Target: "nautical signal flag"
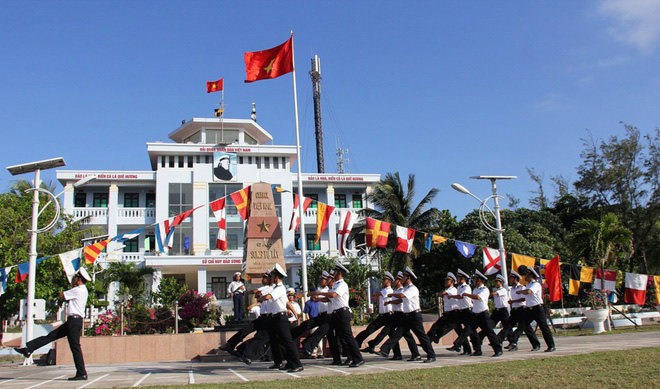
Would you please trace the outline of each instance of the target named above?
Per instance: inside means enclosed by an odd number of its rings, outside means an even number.
[[[549,291],[549,298],[551,302],[563,300],[563,292],[560,268],[559,255],[556,255],[552,260],[548,261],[545,265],[545,275],[546,281]]]
[[[625,302],[631,304],[644,305],[646,297],[646,291],[648,279],[648,275],[631,273],[625,272]]]
[[[458,250],[463,256],[467,258],[471,258],[474,254],[475,251],[477,247],[477,245],[472,244],[456,240],[455,244]]]
[[[501,259],[499,251],[495,249],[484,247],[483,250],[483,272],[486,276],[494,274],[501,271]]]
[[[603,282],[603,290],[608,291],[614,291],[616,282],[617,275],[617,271],[607,270],[604,271],[604,279],[601,275],[601,269],[595,269],[594,284],[594,289],[601,290],[601,279]]]
[[[334,211],[335,207],[319,202],[317,202],[317,218],[316,233],[314,243],[315,245],[319,242],[322,232],[327,228],[330,217]]]
[[[173,236],[174,228],[171,227],[171,223],[173,222],[174,218],[168,218],[167,220],[157,223],[155,229],[156,248],[158,252],[164,253],[167,249],[171,249],[173,246]]]
[[[371,218],[366,218],[366,247],[386,247],[390,229],[391,223],[384,222]]]
[[[216,81],[207,81],[206,84],[207,89],[207,93],[222,91],[224,87],[224,78],[222,78]]]
[[[214,109],[214,117],[221,117],[224,113],[224,108],[220,108],[218,109]]]
[[[244,59],[246,66],[246,78],[245,82],[248,83],[264,79],[272,79],[294,71],[293,60],[293,37],[282,44],[273,48],[265,50],[253,52],[248,52],[244,53]]]
[[[655,297],[655,301],[656,305],[660,305],[660,276],[653,276],[654,285]]]
[[[429,251],[431,251],[432,245],[435,244],[439,244],[444,242],[448,240],[448,239],[439,235],[434,235],[426,233],[425,234],[425,248]]]
[[[523,265],[530,269],[534,268],[536,259],[533,257],[512,253],[512,263],[511,270],[518,272],[518,268]],[[526,285],[527,282],[524,278],[519,281],[522,285]]]
[[[292,216],[290,224],[289,230],[297,230],[299,226],[300,222],[299,207],[299,196],[296,194],[294,194],[294,202]],[[313,199],[304,197],[303,208],[303,212],[305,212],[313,202]]]
[[[97,258],[100,254],[100,253],[104,251],[108,244],[113,239],[106,239],[108,240],[101,241],[84,247],[84,254],[85,262],[88,264],[94,263]]]
[[[213,212],[217,222],[219,229],[217,235],[216,248],[223,251],[227,250],[226,218],[226,210],[225,206],[227,198],[223,197],[210,203],[210,206]]]
[[[396,225],[397,242],[396,251],[408,253],[412,251],[415,234],[415,230],[400,226]]]
[[[11,269],[11,267],[7,267],[5,268],[0,268],[0,297],[5,292],[7,284],[8,276],[9,273]]]
[[[230,196],[236,207],[239,214],[243,220],[247,219],[249,213],[250,197],[250,185],[240,190],[231,194]]]
[[[67,252],[61,253],[59,255],[63,268],[63,269],[70,284],[73,277],[80,268],[82,262],[80,256],[80,249],[76,249]]]
[[[594,278],[594,268],[590,268],[585,266],[570,265],[569,272],[570,277],[569,282],[569,295],[579,296],[581,293],[585,293],[586,288],[592,287]],[[546,266],[546,275],[547,273],[547,264]]]
[[[340,217],[338,235],[338,243],[340,255],[346,255],[347,251],[347,246],[348,238],[351,232],[353,226],[357,218],[357,213],[346,210],[340,211]]]
[[[17,266],[17,273],[15,281],[19,283],[23,282],[27,277],[29,272],[29,262],[25,262],[18,265]],[[51,256],[47,256],[49,257],[45,257],[37,259],[36,258],[35,265],[36,265],[47,259],[51,258]]]

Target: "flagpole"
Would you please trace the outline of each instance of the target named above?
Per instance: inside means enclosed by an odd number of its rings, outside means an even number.
[[[306,244],[305,225],[304,221],[303,206],[304,200],[303,193],[302,172],[301,163],[299,125],[298,115],[297,92],[296,80],[294,47],[293,36],[293,31],[291,31],[291,45],[293,69],[292,75],[293,85],[294,109],[295,120],[296,140],[297,166],[298,193],[299,199],[298,209],[300,221],[299,231],[300,235],[301,261],[302,286],[303,290],[303,302],[307,300],[308,287],[307,283]]]

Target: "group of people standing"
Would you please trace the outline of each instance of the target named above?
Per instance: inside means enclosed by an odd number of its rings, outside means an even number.
[[[256,296],[258,303],[255,319],[227,341],[220,349],[232,353],[248,365],[256,358],[262,357],[269,344],[273,365],[268,368],[298,372],[304,370],[299,357],[310,358],[322,353],[322,339],[327,338],[333,365],[358,367],[364,364],[362,352],[370,352],[387,358],[392,351],[391,360],[403,360],[399,344],[401,337],[405,339],[411,354],[409,361],[422,361],[418,344],[426,354],[425,363],[431,363],[437,359],[431,342],[439,343],[440,339],[451,331],[456,332],[457,338],[448,350],[474,356],[482,356],[482,340],[487,337],[496,357],[503,355],[503,340],[509,340],[508,351],[518,350],[518,339],[524,331],[532,346],[532,351],[540,350],[540,344],[530,324],[535,321],[541,330],[547,347],[546,352],[555,351],[554,340],[546,319],[538,273],[533,269],[522,266],[517,271],[511,271],[507,289],[503,275],[497,275],[492,293],[485,285],[487,277],[477,270],[472,277],[474,289],[468,284],[470,276],[458,268],[456,276],[449,271],[444,281],[444,290],[437,294],[443,301],[443,314],[432,326],[429,331],[425,332],[421,313],[419,290],[414,284],[418,276],[408,267],[394,276],[389,272],[384,273],[379,298],[379,316],[354,338],[351,327],[351,310],[349,306],[349,288],[344,278],[349,272],[339,261],[332,272],[323,271],[317,289],[308,294],[312,302],[304,308],[310,319],[300,322],[300,308],[293,300],[293,291],[288,292],[281,281],[287,274],[279,264],[262,275],[262,287],[246,292]],[[380,333],[368,342],[368,346],[360,351],[361,344],[380,328]],[[299,350],[295,345],[296,339],[309,332]],[[492,298],[496,309],[490,314],[488,302]],[[503,330],[496,334],[493,327],[500,322]],[[247,335],[255,331],[254,337],[239,345]],[[523,276],[526,281],[525,287],[519,282]],[[384,340],[379,351],[375,349]]]

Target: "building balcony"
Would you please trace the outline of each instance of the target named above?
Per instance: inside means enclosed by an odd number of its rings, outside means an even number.
[[[118,216],[117,223],[118,225],[133,224],[142,225],[147,224],[151,224],[156,222],[155,217],[156,212],[155,208],[118,208]]]
[[[144,253],[140,252],[119,252],[121,253],[117,253],[117,260],[121,262],[126,263],[130,262],[132,263],[136,263],[144,261],[144,257],[145,259]]]
[[[315,224],[317,216],[317,208],[308,208],[304,214],[304,220],[305,224]],[[352,212],[358,212],[364,208],[335,208],[333,213],[336,218],[337,222],[339,222],[340,212],[344,210],[348,210]]]
[[[108,209],[104,207],[78,207],[74,208],[72,214],[75,220],[79,220],[84,218],[88,218],[88,224],[94,224],[107,225],[108,221]]]

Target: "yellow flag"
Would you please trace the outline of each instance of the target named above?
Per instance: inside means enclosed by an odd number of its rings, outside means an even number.
[[[659,305],[660,305],[660,276],[653,276],[653,278],[655,285],[655,296],[656,304]]]
[[[534,268],[536,258],[513,253],[512,254],[512,265],[511,269],[517,272],[519,267],[522,265],[524,265],[529,268]],[[527,283],[524,279],[521,279],[520,282],[523,286]]]

